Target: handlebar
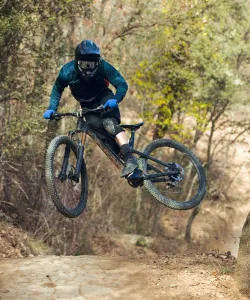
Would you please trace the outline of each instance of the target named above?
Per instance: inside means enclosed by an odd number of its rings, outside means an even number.
[[[92,109],[84,108],[80,109],[77,111],[70,113],[56,113],[51,115],[50,119],[53,120],[60,120],[62,117],[69,116],[77,117],[78,118],[83,116],[88,113],[99,112],[105,112],[109,110],[109,108],[105,109],[104,109],[103,105],[100,105],[99,107]]]

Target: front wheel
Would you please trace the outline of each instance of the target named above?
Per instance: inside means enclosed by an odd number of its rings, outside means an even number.
[[[148,158],[142,157],[139,160],[139,164],[140,168],[148,179],[143,180],[146,188],[156,199],[169,208],[177,210],[185,210],[190,209],[200,204],[204,197],[206,192],[206,178],[204,170],[198,158],[185,146],[175,141],[166,139],[158,139],[149,144],[144,150],[143,153],[151,157]],[[162,173],[171,174],[171,171],[173,175],[167,175],[157,176]]]
[[[77,145],[67,136],[56,136],[51,142],[46,153],[45,170],[45,174],[48,190],[52,200],[58,211],[65,216],[69,218],[73,218],[79,216],[82,212],[85,209],[88,195],[88,184],[86,168],[84,160],[83,159],[79,179],[80,180],[75,180],[74,176],[76,167],[77,157]]]

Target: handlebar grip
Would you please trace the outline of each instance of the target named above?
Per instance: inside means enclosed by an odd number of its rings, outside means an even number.
[[[105,115],[110,113],[115,109],[113,108],[108,107],[104,108],[101,114],[103,115],[101,116],[105,116]]]
[[[59,114],[53,114],[50,116],[50,120],[60,120],[61,118],[62,117],[57,115]]]

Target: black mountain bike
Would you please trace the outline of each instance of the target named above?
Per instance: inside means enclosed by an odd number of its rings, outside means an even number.
[[[104,111],[103,106],[100,106],[95,109],[81,109],[71,113],[63,113],[53,114],[51,119],[59,120],[63,117],[68,116],[72,116],[78,118],[76,130],[68,132],[68,136],[57,136],[51,142],[47,150],[45,167],[46,179],[49,193],[58,211],[65,216],[71,218],[77,217],[82,213],[86,206],[88,195],[88,182],[85,162],[84,159],[84,148],[87,135],[98,145],[118,169],[122,169],[125,164],[120,148],[117,144],[114,137],[104,130],[98,130],[93,128],[85,121],[84,116],[89,113]],[[157,139],[152,142],[141,152],[134,148],[135,133],[144,124],[142,123],[131,125],[120,125],[125,129],[131,132],[129,143],[134,155],[138,156],[138,163],[139,167],[125,178],[131,187],[137,188],[143,186],[160,202],[171,209],[182,210],[190,209],[200,204],[206,193],[206,178],[204,170],[198,158],[185,146],[175,141],[167,139]]]

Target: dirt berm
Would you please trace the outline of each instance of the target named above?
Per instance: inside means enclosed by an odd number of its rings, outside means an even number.
[[[29,258],[0,259],[0,299],[9,300],[27,299],[32,300],[64,299],[85,300],[108,300],[117,299],[121,300],[154,299],[210,299],[221,299],[234,300],[247,299],[238,292],[232,274],[234,266],[233,262],[226,259],[203,255],[192,255],[188,256],[166,256],[155,259],[106,257],[92,256],[41,256]]]

